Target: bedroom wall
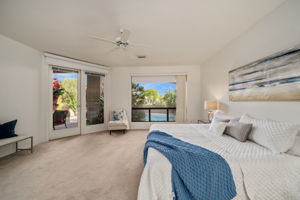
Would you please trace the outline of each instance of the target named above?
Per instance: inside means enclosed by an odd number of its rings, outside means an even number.
[[[40,52],[33,49],[20,43],[0,35],[0,67],[1,71],[0,76],[0,124],[11,120],[18,119],[16,130],[16,134],[33,135],[35,144],[42,142],[41,138],[40,111],[41,110],[40,103],[40,70],[42,62],[42,56]],[[8,154],[14,151],[15,144],[2,147],[0,147],[0,157]]]
[[[228,71],[274,53],[294,46],[295,45],[300,44],[300,25],[299,21],[300,17],[300,0],[288,0],[279,7],[266,16],[248,31],[232,42],[210,59],[201,65],[202,95],[202,106],[205,99],[218,99],[221,103],[221,107],[226,113],[237,116],[248,113],[256,117],[295,122],[299,122],[300,102],[230,102],[228,96]],[[206,118],[206,112],[202,112],[202,118]]]
[[[200,89],[199,91],[200,83],[199,75],[200,73],[200,66],[149,66],[145,67],[141,66],[136,67],[112,67],[111,76],[111,109],[125,108],[127,112],[129,120],[131,117],[131,74],[162,74],[187,73],[187,120],[190,122],[197,122],[198,119],[200,119]],[[152,123],[146,122],[147,123],[140,122],[131,122],[131,129],[148,129]]]

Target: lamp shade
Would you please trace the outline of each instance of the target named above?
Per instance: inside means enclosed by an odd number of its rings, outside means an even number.
[[[218,108],[218,102],[216,101],[205,101],[204,105],[204,109],[207,110],[217,110]]]

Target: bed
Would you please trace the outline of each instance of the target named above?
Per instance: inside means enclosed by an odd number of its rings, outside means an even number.
[[[275,154],[268,149],[248,140],[242,143],[229,136],[224,135],[220,137],[212,135],[209,131],[209,125],[201,124],[156,124],[151,126],[150,131],[157,130],[167,133],[179,139],[189,143],[203,147],[222,156],[226,160],[230,167],[234,179],[237,195],[233,198],[236,200],[253,199],[258,200],[262,199],[283,200],[293,200],[300,199],[300,158],[289,154]],[[174,196],[172,189],[171,172],[172,166],[168,160],[161,153],[151,147],[148,151],[148,158],[141,177],[138,194],[138,200],[172,200]]]

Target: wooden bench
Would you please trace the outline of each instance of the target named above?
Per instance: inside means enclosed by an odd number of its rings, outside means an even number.
[[[32,154],[33,150],[33,136],[21,135],[17,135],[19,136],[9,138],[1,139],[0,140],[0,146],[3,146],[9,144],[16,143],[16,152],[25,150],[29,150]],[[18,148],[18,142],[25,140],[27,139],[31,139],[31,147],[27,149],[24,149]]]

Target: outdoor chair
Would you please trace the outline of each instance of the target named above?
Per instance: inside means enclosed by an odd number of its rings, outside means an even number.
[[[55,126],[59,125],[64,124],[67,129],[67,123],[66,125],[67,118],[69,114],[69,111],[67,110],[55,110],[53,114],[53,128],[55,131]]]

